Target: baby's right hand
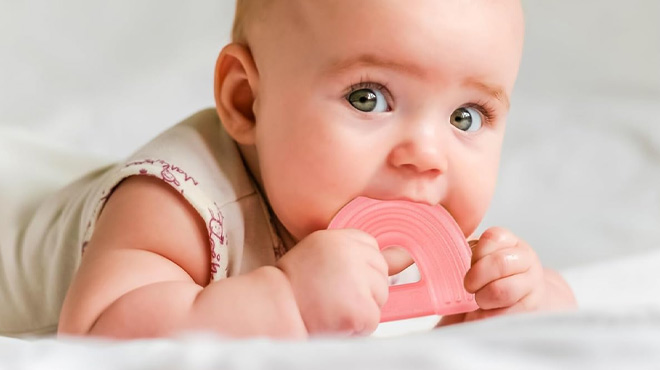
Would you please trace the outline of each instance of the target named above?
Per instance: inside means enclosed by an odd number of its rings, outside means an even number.
[[[369,334],[375,330],[380,320],[380,309],[388,297],[388,266],[378,247],[376,240],[368,234],[354,229],[338,229],[317,231],[309,235],[278,261],[277,266],[283,271],[290,281],[301,315],[309,334]]]

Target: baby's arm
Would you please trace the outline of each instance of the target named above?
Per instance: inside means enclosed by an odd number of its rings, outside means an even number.
[[[204,222],[190,205],[172,188],[160,180],[144,176],[135,176],[124,181],[111,196],[98,220],[94,233],[87,247],[78,272],[67,294],[62,310],[58,332],[62,334],[82,335],[86,334],[128,338],[164,336],[183,330],[203,329],[234,337],[247,336],[263,336],[296,338],[305,337],[307,333],[288,280],[279,268],[267,266],[257,269],[250,273],[209,284],[210,248]]]

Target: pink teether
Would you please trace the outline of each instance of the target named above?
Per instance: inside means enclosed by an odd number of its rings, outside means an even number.
[[[394,246],[402,247],[408,251],[417,265],[421,276],[420,281],[409,284],[391,286],[388,300],[381,310],[381,322],[397,320],[434,314],[445,315],[472,311],[478,308],[473,294],[466,292],[463,285],[464,277],[470,266],[471,251],[459,227],[449,213],[441,206],[432,206],[406,201],[382,201],[359,196],[343,208],[330,223],[328,229],[353,228],[367,232],[376,238],[381,250]]]

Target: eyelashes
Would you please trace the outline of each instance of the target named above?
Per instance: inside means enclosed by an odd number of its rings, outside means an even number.
[[[492,105],[485,101],[477,101],[479,102],[465,104],[461,107],[466,107],[475,109],[479,111],[484,119],[484,123],[491,125],[493,124],[496,118],[496,110]]]
[[[346,94],[362,89],[368,88],[371,89],[375,89],[387,91],[389,94],[387,83],[374,82],[376,81],[367,75],[363,75],[357,83],[350,84],[350,86],[347,91]]]

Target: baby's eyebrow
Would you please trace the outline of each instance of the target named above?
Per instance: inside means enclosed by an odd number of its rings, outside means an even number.
[[[354,57],[336,61],[330,64],[324,71],[328,74],[339,74],[347,70],[357,67],[373,66],[395,70],[421,78],[425,77],[427,73],[422,67],[414,64],[406,63],[393,60],[389,60],[373,54],[361,54]]]
[[[483,92],[489,95],[498,100],[505,106],[507,110],[510,109],[510,101],[508,95],[502,87],[489,84],[483,82],[478,80],[469,78],[464,81],[463,86],[468,87],[474,88]]]

